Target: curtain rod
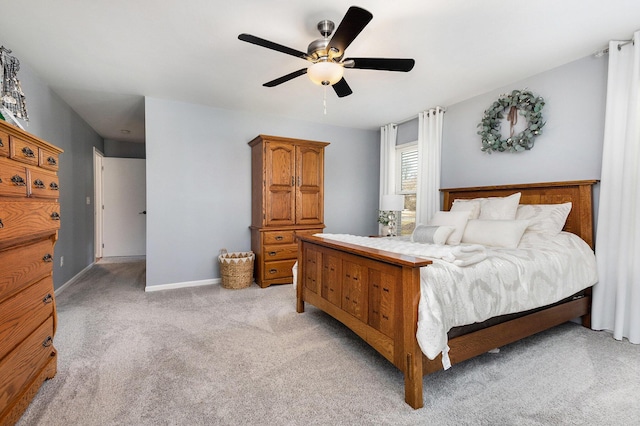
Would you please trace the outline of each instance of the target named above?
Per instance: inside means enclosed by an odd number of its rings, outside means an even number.
[[[398,125],[403,124],[407,122],[411,121],[417,118],[418,118],[419,114],[416,114],[409,117],[394,123],[394,124]],[[439,108],[444,112],[442,113],[446,113],[446,109],[445,107],[437,106],[433,108]]]
[[[628,44],[633,43],[634,43],[634,39],[628,39],[630,40],[625,40],[618,43],[617,48],[618,51],[620,51],[622,47]],[[600,57],[604,55],[609,53],[609,47],[608,47],[598,51],[593,55],[596,57]]]

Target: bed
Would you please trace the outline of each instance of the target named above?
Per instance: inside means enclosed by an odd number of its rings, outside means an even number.
[[[421,287],[421,268],[434,268],[435,260],[337,240],[316,235],[300,237],[298,241],[298,267],[296,288],[297,312],[304,313],[305,303],[313,305],[344,324],[404,373],[405,402],[415,409],[423,407],[423,376],[471,358],[568,321],[579,318],[585,327],[590,327],[591,287],[587,287],[561,300],[521,312],[498,316],[479,323],[452,328],[446,337],[448,353],[438,355],[431,359],[424,355],[417,338]],[[443,189],[443,210],[448,211],[456,200],[496,197],[506,197],[520,192],[520,205],[572,203],[562,234],[571,233],[581,238],[587,247],[593,250],[593,221],[592,190],[595,180]]]

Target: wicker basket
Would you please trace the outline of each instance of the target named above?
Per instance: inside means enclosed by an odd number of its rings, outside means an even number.
[[[230,289],[239,289],[249,287],[253,281],[253,270],[255,254],[251,251],[247,252],[237,252],[227,253],[227,249],[222,249],[218,258],[220,267],[221,281],[222,287]]]

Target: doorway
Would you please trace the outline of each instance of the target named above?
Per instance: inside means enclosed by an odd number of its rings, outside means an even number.
[[[96,233],[102,234],[96,237],[96,257],[102,258],[111,257],[146,256],[146,160],[133,158],[102,157],[96,161],[102,163],[99,169],[101,176],[96,177],[96,189],[102,189],[96,192]],[[98,204],[98,192],[101,192],[101,204]]]

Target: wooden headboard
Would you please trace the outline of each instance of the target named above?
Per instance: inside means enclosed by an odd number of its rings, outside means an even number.
[[[486,197],[502,197],[521,192],[520,204],[557,204],[567,202],[572,202],[572,208],[565,225],[564,230],[578,235],[593,248],[593,217],[592,186],[598,182],[597,180],[585,180],[581,181],[553,182],[544,183],[503,185],[493,186],[443,189],[439,190],[444,194],[443,209],[448,211],[455,199],[468,199]]]

